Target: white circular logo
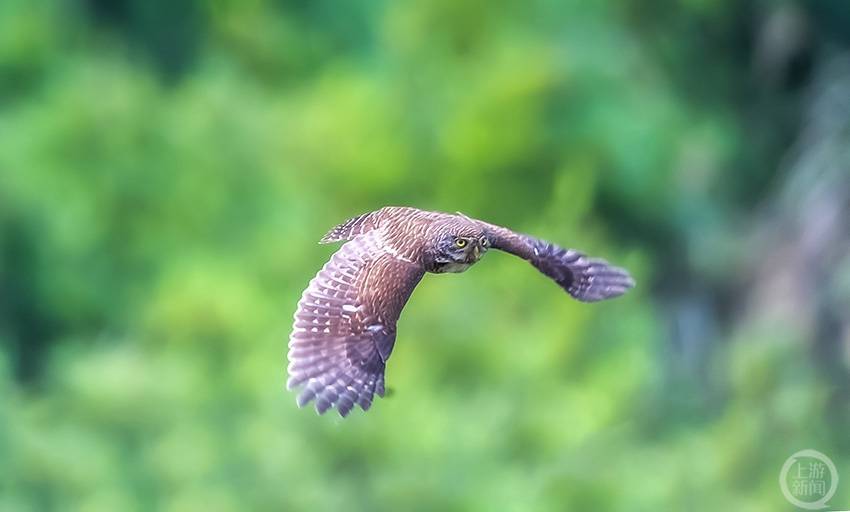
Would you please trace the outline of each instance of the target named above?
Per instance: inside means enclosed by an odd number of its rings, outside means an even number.
[[[821,452],[811,449],[807,449],[796,452],[785,461],[779,476],[780,487],[784,496],[791,504],[802,509],[817,510],[828,508],[827,502],[832,498],[837,489],[839,476],[835,466],[831,459]]]

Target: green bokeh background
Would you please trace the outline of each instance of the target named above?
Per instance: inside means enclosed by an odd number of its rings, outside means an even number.
[[[829,454],[843,478],[832,505],[850,508],[850,286],[850,191],[850,133],[845,99],[850,96],[840,64],[850,50],[850,7],[843,1],[759,2],[680,2],[284,1],[8,0],[0,1],[0,511],[309,511],[793,510],[778,489],[779,471],[788,455],[807,447]],[[494,253],[464,275],[426,276],[405,310],[387,378],[392,395],[345,419],[298,409],[284,386],[288,332],[299,293],[335,248],[315,243],[329,228],[351,216],[389,204],[465,213],[598,255],[631,269],[639,285],[622,299],[591,305],[577,303],[519,259]]]

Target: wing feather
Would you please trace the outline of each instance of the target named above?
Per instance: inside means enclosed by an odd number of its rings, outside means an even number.
[[[298,304],[289,341],[288,389],[302,387],[296,403],[301,407],[313,401],[319,414],[335,407],[343,418],[358,404],[364,411],[370,408],[375,394],[384,396],[384,371],[396,338],[396,324],[401,311],[424,272],[420,265],[399,259],[386,250],[380,230],[373,230],[355,237],[341,247],[311,281]]]
[[[511,253],[528,261],[541,272],[552,279],[577,300],[585,302],[594,302],[620,296],[635,285],[634,280],[625,269],[611,265],[603,259],[591,258],[576,250],[564,248],[547,241],[513,231],[503,227],[481,222],[493,247]]]
[[[351,218],[331,229],[320,241],[320,243],[330,243],[340,241],[350,240],[359,235],[364,234],[377,227],[377,219],[381,210],[370,212]]]

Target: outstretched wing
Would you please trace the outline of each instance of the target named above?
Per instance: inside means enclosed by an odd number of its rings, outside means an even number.
[[[619,296],[635,285],[634,281],[626,270],[611,265],[603,259],[591,258],[578,251],[563,248],[555,244],[499,226],[481,222],[492,246],[520,257],[528,261],[541,272],[555,281],[575,299],[585,302],[594,302]]]
[[[398,258],[386,249],[380,231],[375,230],[356,237],[342,246],[312,280],[299,301],[289,342],[288,389],[304,385],[296,400],[300,407],[315,399],[315,409],[321,414],[334,406],[344,418],[356,403],[365,411],[371,406],[374,394],[384,396],[384,371],[396,338],[396,323],[402,309],[424,272],[420,265]]]

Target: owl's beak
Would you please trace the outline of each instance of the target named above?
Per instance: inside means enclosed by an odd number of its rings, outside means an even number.
[[[472,249],[473,261],[478,261],[480,258],[481,250],[480,252],[480,248],[477,244],[475,245],[474,245]]]

